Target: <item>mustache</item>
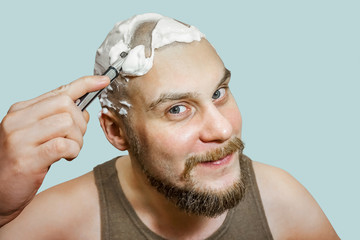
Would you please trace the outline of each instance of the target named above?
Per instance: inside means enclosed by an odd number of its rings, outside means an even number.
[[[240,138],[236,137],[233,137],[222,147],[217,148],[203,154],[200,154],[192,156],[187,159],[186,160],[185,164],[185,168],[181,176],[184,180],[188,181],[190,177],[190,173],[193,168],[197,165],[201,163],[208,162],[213,162],[223,158],[238,151],[240,155],[241,155],[244,148],[244,145]]]

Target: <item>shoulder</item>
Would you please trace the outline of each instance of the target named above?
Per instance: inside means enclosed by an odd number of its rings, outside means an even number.
[[[100,216],[97,189],[95,184],[93,171],[64,183],[58,185],[38,194],[16,219],[4,226],[3,233],[11,239],[100,239]],[[17,229],[23,229],[20,231]]]
[[[253,165],[260,193],[269,225],[275,239],[339,239],[327,218],[315,200],[311,195],[297,180],[284,170],[268,165],[253,161]]]

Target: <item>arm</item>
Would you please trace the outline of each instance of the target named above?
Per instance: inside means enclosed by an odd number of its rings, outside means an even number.
[[[103,88],[109,84],[109,78],[101,76],[82,77],[81,78],[67,85],[61,87],[31,100],[17,103],[12,106],[0,124],[0,227],[17,217],[25,207],[31,202],[40,186],[51,165],[62,158],[69,160],[74,159],[78,154],[82,146],[82,142],[89,116],[87,112],[81,112],[73,102],[86,93]]]
[[[80,177],[53,187],[37,195],[14,220],[3,226],[0,230],[0,239],[6,240],[19,239],[17,240],[65,239],[69,240],[76,239],[100,239],[100,214],[97,191],[95,184],[94,178],[91,172]]]
[[[254,162],[254,168],[265,211],[271,231],[275,239],[304,239],[308,240],[315,239],[319,240],[322,239],[326,240],[339,239],[331,224],[322,210],[310,193],[295,179],[289,174],[283,170],[260,163]]]

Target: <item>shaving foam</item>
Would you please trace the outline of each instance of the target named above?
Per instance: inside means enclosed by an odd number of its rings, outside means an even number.
[[[103,108],[99,111],[98,116],[99,120],[100,119],[102,115],[103,114],[107,114],[109,112],[107,108]]]
[[[148,14],[137,15],[127,20],[116,23],[112,30],[111,30],[102,44],[97,51],[94,70],[95,75],[103,74],[109,66],[119,59],[121,53],[129,51],[125,61],[122,66],[121,76],[141,76],[147,73],[151,68],[153,64],[154,50],[175,42],[189,43],[195,41],[199,41],[205,37],[196,27],[187,25],[168,17],[153,13],[146,13]],[[137,30],[140,25],[147,22],[156,22],[156,25],[151,34],[151,53],[150,57],[145,57],[145,45],[140,45],[134,46],[131,48],[135,31]]]
[[[119,114],[122,115],[127,115],[127,110],[124,108],[120,108]]]
[[[155,51],[154,50],[175,42],[190,43],[194,41],[198,41],[206,37],[196,27],[187,25],[168,17],[153,13],[146,13],[148,14],[137,15],[127,20],[116,23],[115,25],[97,51],[95,60],[94,75],[102,75],[115,61],[119,59],[122,52],[129,52],[122,66],[120,74],[128,82],[127,76],[140,76],[144,75],[152,68]],[[127,108],[132,107],[129,103],[121,99],[115,104],[107,99],[108,93],[113,91],[113,86],[107,86],[100,96],[100,101],[101,105],[111,108],[119,112],[120,115],[127,115]],[[154,23],[154,27],[147,37],[145,32],[144,39],[149,41],[151,36],[150,46],[147,46],[139,44],[134,44],[137,40],[136,32],[143,23]],[[150,57],[145,53],[150,50]]]
[[[124,105],[129,108],[131,107],[131,104],[126,101],[119,101],[120,104]]]

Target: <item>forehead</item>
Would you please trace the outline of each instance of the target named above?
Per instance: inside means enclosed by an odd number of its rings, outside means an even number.
[[[185,92],[196,92],[209,87],[214,88],[224,75],[225,69],[223,63],[213,47],[205,38],[199,42],[185,43],[177,43],[166,46],[155,51],[154,64],[151,70],[143,76],[134,78],[129,82],[130,96],[134,96],[141,101],[147,103],[160,95],[170,92],[184,93]]]

